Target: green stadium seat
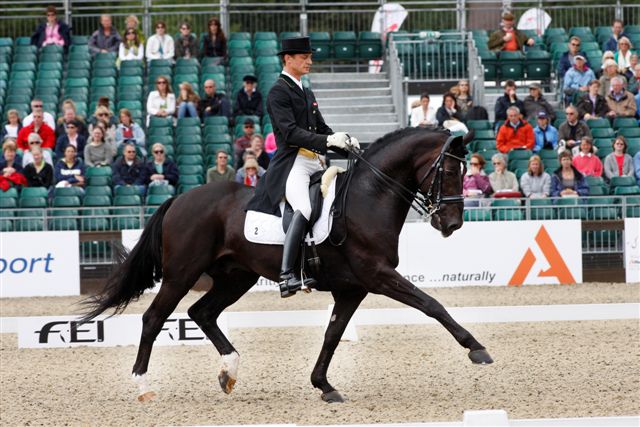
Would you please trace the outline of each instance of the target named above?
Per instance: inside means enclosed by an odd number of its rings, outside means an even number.
[[[262,31],[264,32],[255,32],[254,35],[254,42],[258,41],[259,40],[278,40],[278,38],[275,32],[266,32]]]
[[[529,50],[526,55],[526,74],[528,79],[547,79],[550,77],[551,67],[551,58],[549,53],[543,50]]]
[[[184,118],[178,119],[177,124],[177,129],[179,129],[183,127],[196,127],[199,131],[199,128],[201,123],[199,118],[197,117],[186,117],[188,118]]]
[[[501,80],[507,79],[520,80],[524,78],[524,71],[525,57],[521,52],[517,51],[513,52],[507,51],[503,51],[499,53],[498,62],[498,66]]]
[[[85,192],[85,197],[98,196],[107,196],[110,200],[112,195],[112,190],[110,186],[107,185],[103,186],[91,185],[86,187]],[[109,205],[111,203],[109,200]]]
[[[224,133],[205,133],[205,144],[216,143],[224,143],[231,144],[232,140],[231,135],[226,132]]]
[[[639,138],[640,136],[640,127],[624,127],[619,129],[618,130],[618,134],[623,136],[628,139],[629,138]]]
[[[605,118],[598,118],[594,119],[590,119],[586,121],[586,123],[589,127],[590,129],[603,128],[610,128],[610,121]]]
[[[627,128],[631,128],[638,129],[638,122],[635,118],[629,117],[618,117],[614,119],[613,124],[613,129]]]
[[[617,187],[623,187],[634,186],[636,185],[636,181],[634,177],[632,176],[617,176],[611,178],[609,184],[612,190]]]
[[[484,208],[469,208],[465,207],[463,214],[464,221],[471,221],[469,222],[478,221],[492,221],[492,215],[491,210]]]
[[[202,155],[203,153],[203,149],[201,145],[197,144],[185,144],[177,146],[176,152],[178,156],[183,155]]]
[[[636,195],[640,194],[640,188],[636,184],[632,186],[616,187],[613,192],[613,194],[618,195]]]
[[[615,136],[615,131],[611,128],[607,127],[605,128],[595,128],[591,129],[593,139],[594,138],[614,138]]]
[[[496,199],[491,202],[491,206],[494,207],[493,214],[494,220],[503,221],[511,221],[522,220],[524,219],[524,215],[522,211],[520,201],[516,199]]]
[[[372,32],[362,31],[359,33],[358,44],[358,54],[359,58],[371,60],[380,58],[382,54],[382,47],[381,34],[377,32]]]
[[[626,211],[626,216],[636,218],[640,217],[640,197],[625,197]]]
[[[558,219],[581,219],[579,220],[587,219],[587,209],[583,206],[580,205],[580,198],[561,198],[556,200],[557,209],[556,214]]]
[[[154,186],[149,186],[148,191],[148,195],[175,195],[175,189],[173,186],[169,185],[152,185]]]
[[[551,220],[556,219],[556,212],[552,205],[553,204],[552,200],[542,198],[538,199],[533,198],[528,201],[530,205],[530,214],[532,220]]]
[[[124,195],[115,197],[113,207],[111,211],[114,216],[113,223],[114,228],[119,229],[135,229],[140,228],[140,211],[139,206],[141,206],[141,198],[137,195]]]
[[[220,125],[227,126],[227,131],[228,129],[228,118],[224,116],[210,116],[205,118],[204,123],[205,127],[205,131],[208,126],[213,125]]]
[[[71,187],[56,187],[53,192],[54,200],[58,197],[76,197],[80,199],[84,196],[84,190],[78,187],[73,186]],[[79,202],[78,205],[79,207]]]
[[[252,46],[251,44],[251,40],[249,39],[230,39],[228,42],[227,46],[230,51],[235,49],[250,50]]]
[[[356,37],[355,32],[351,31],[338,31],[333,33],[333,50],[334,54],[333,56],[337,59],[345,59],[347,60],[354,59],[356,55]]]
[[[616,200],[612,197],[591,197],[587,198],[588,212],[588,220],[615,220],[620,218],[620,208],[614,205]],[[591,191],[589,195],[593,195]]]
[[[182,164],[182,163],[178,165],[179,173],[180,171],[180,176],[185,175],[200,175],[204,174],[204,169],[202,165],[203,164]]]
[[[170,194],[151,194],[147,196],[146,203],[147,205],[151,205],[158,206],[165,202],[167,200],[173,196]],[[157,185],[149,188],[158,187],[166,187]]]
[[[468,120],[467,122],[467,126],[469,129],[473,129],[477,131],[480,130],[485,130],[492,129],[492,127],[490,121],[486,120]]]
[[[230,41],[241,40],[246,40],[250,41],[251,39],[251,34],[248,32],[232,32],[230,35],[229,39]]]
[[[188,185],[201,185],[204,183],[204,179],[202,175],[181,175],[179,178],[179,186]]]

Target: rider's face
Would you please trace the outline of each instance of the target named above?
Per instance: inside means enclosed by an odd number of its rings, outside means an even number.
[[[311,53],[308,54],[301,54],[287,55],[286,63],[292,74],[300,76],[310,73],[310,68],[312,64]]]

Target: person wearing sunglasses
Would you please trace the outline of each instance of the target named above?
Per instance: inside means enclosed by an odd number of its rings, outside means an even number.
[[[487,197],[492,191],[489,179],[484,170],[486,162],[484,158],[481,154],[475,153],[471,157],[467,171],[463,179],[463,194],[465,198],[474,199]],[[476,206],[478,205],[477,201],[473,202],[465,200],[465,206]]]
[[[89,50],[94,57],[98,53],[118,52],[119,46],[122,40],[120,35],[113,25],[112,16],[105,14],[100,17],[100,28],[92,34],[88,42]]]
[[[29,136],[33,133],[39,135],[42,144],[42,148],[46,148],[52,150],[55,148],[55,133],[53,129],[44,122],[44,117],[43,112],[34,110],[33,114],[33,121],[31,124],[24,126],[18,133],[18,137],[16,141],[19,149],[25,151],[29,149]]]
[[[22,161],[22,166],[24,167],[30,163],[34,161],[33,151],[35,148],[42,149],[42,138],[36,133],[31,133],[28,137],[29,148],[23,152]],[[50,150],[42,150],[42,156],[45,162],[52,166],[54,165],[52,155]]]
[[[56,129],[55,120],[52,114],[44,110],[44,105],[42,100],[38,98],[33,98],[30,104],[31,108],[31,113],[24,118],[22,122],[22,126],[29,126],[33,121],[33,114],[37,111],[42,113],[44,122],[52,129]]]
[[[71,43],[71,29],[66,23],[61,20],[57,19],[57,14],[56,7],[51,5],[46,8],[46,21],[37,26],[36,30],[31,37],[31,44],[37,46],[39,49],[45,46],[52,45],[63,46],[65,54],[68,52],[68,48]]]
[[[173,61],[175,53],[174,41],[172,37],[166,33],[166,25],[164,21],[158,21],[155,28],[157,32],[152,36],[151,36],[147,42],[146,51],[146,57],[149,62],[155,59],[165,59]]]
[[[138,32],[134,29],[127,29],[125,33],[124,40],[120,43],[118,60],[119,60],[121,64],[122,61],[137,60],[142,60],[144,57],[144,46],[138,37]]]
[[[226,150],[221,149],[217,151],[216,156],[216,161],[215,166],[207,170],[207,176],[206,183],[217,182],[233,182],[235,179],[236,171],[228,164],[229,160],[229,155]]]
[[[137,158],[136,147],[132,144],[125,144],[122,155],[115,160],[112,165],[112,182],[116,191],[119,187],[126,186],[130,186],[135,188],[141,197],[146,193],[146,183],[147,179],[146,170],[146,166],[143,161]]]
[[[125,34],[129,30],[136,30],[137,37],[140,43],[145,44],[146,39],[143,32],[140,30],[139,25],[140,23],[138,18],[134,15],[130,15],[125,18]]]
[[[177,186],[179,175],[179,171],[175,163],[166,157],[166,151],[164,145],[160,143],[154,143],[151,148],[153,159],[145,164],[145,174],[148,186],[167,185]]]
[[[84,155],[84,148],[86,144],[86,137],[80,133],[81,123],[79,120],[73,120],[68,123],[66,123],[65,134],[59,137],[56,142],[55,153],[56,151],[56,158],[62,158],[64,155],[66,147],[70,145],[74,146],[81,159]]]
[[[199,52],[198,48],[199,44],[199,41],[197,36],[191,32],[191,27],[189,23],[185,21],[180,26],[180,36],[175,41],[175,59],[182,58],[188,59],[191,58],[198,58]]]
[[[166,76],[158,76],[156,80],[156,90],[150,92],[147,99],[147,107],[148,119],[147,124],[148,124],[151,116],[164,117],[172,117],[176,110],[176,99],[172,91],[170,83]]]
[[[105,139],[115,144],[115,135],[117,123],[113,114],[109,107],[102,105],[98,105],[94,114],[90,121],[89,129],[89,133],[92,134],[95,127],[101,124],[105,133]]]
[[[581,39],[577,36],[572,36],[568,43],[568,51],[562,54],[558,63],[557,71],[560,78],[563,78],[568,70],[572,68],[575,64],[575,56],[580,55],[586,58],[586,54],[581,48]],[[586,61],[587,66],[590,66],[588,61]]]
[[[126,144],[135,144],[145,157],[147,153],[146,148],[146,139],[145,134],[141,126],[134,122],[131,112],[128,109],[124,108],[119,111],[120,122],[116,128],[115,137],[116,148],[120,148],[121,145]]]

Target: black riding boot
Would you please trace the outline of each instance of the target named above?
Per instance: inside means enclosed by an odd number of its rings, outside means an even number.
[[[308,221],[300,211],[296,211],[293,215],[291,222],[287,231],[284,244],[279,286],[280,286],[281,297],[284,298],[294,295],[308,281],[303,282],[295,273],[296,261],[298,257],[301,244],[306,233]]]

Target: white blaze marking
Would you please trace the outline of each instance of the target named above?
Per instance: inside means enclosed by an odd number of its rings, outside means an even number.
[[[229,376],[233,379],[237,379],[237,375],[239,362],[239,355],[237,352],[233,352],[222,356],[221,372],[227,372]]]

